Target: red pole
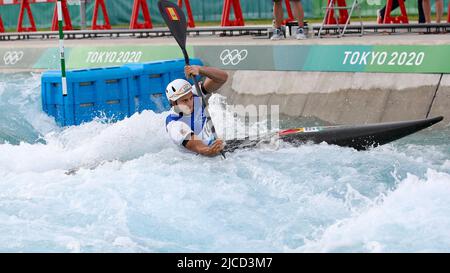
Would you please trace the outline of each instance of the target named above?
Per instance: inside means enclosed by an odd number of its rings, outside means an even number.
[[[450,23],[450,3],[449,1],[448,8],[448,17],[447,22]]]
[[[405,5],[404,0],[398,0],[399,2],[400,7],[402,15],[400,17],[400,19],[399,17],[401,23],[403,23],[408,24],[409,22],[407,13]]]
[[[340,9],[339,12],[339,23],[341,24],[345,24],[347,22],[348,18],[348,13],[347,9]],[[341,7],[345,7],[347,6],[346,1],[347,0],[338,0],[338,6]]]
[[[188,26],[191,28],[195,28],[195,23],[192,12],[189,0],[185,0],[185,4],[187,13],[188,15]],[[183,0],[178,0],[178,5],[181,9],[183,6]]]
[[[396,23],[403,23],[408,24],[409,22],[404,0],[398,0],[399,6],[400,6],[401,14],[400,16],[394,17],[391,16],[392,6],[392,0],[387,0],[386,7],[386,11],[385,11],[383,23],[385,24]]]
[[[229,18],[228,20],[230,13],[230,4],[229,0],[225,0],[224,3],[222,15],[221,24],[222,27],[231,25],[229,23]]]
[[[387,0],[385,12],[384,17],[383,23],[385,24],[390,22],[388,22],[392,8],[392,0]]]
[[[240,2],[240,0],[225,0],[223,10],[222,17],[221,26],[242,26],[245,24],[241,7]],[[235,20],[233,21],[229,20],[231,10],[231,6],[233,6],[235,16]]]
[[[334,17],[334,9],[330,8],[329,10],[328,7],[330,7],[330,3],[335,4],[334,0],[328,0],[327,4],[326,15],[326,19],[325,24],[336,24],[336,21]]]
[[[148,7],[147,2],[146,0],[135,0],[133,6],[132,16],[130,22],[130,29],[150,29],[153,27]],[[142,7],[144,19],[144,23],[140,23],[138,22],[139,16],[139,12],[141,7]]]
[[[234,4],[235,22],[235,26],[244,26],[245,24],[241,7],[240,0],[234,0]]]
[[[292,9],[290,3],[290,1],[289,0],[285,0],[286,10],[287,8],[288,18],[284,20],[283,19],[283,24],[286,24],[288,22],[294,21],[295,19],[293,15]]]
[[[336,18],[334,16],[334,10],[332,7],[331,9],[327,9],[326,13],[327,14],[325,23],[328,24],[337,24]],[[348,11],[345,9],[339,9],[339,16],[338,20],[339,24],[345,24],[348,19]],[[332,3],[333,8],[336,4],[338,7],[346,7],[346,1],[344,0],[328,0],[327,8],[331,5],[329,4]]]
[[[1,16],[0,17],[0,31],[1,33],[5,32],[5,31],[3,23]]]
[[[106,29],[111,29],[111,25],[109,19],[105,3],[104,4],[104,0],[96,0],[93,14],[92,27],[93,30]],[[98,12],[99,4],[101,8],[103,13],[104,19],[104,24],[102,25],[97,25]]]
[[[68,12],[67,1],[65,0],[63,0],[61,4],[62,4],[62,9],[64,21],[65,25],[63,29],[66,30],[73,30],[73,26],[72,25],[69,10]],[[57,1],[55,4],[54,13],[52,21],[52,31],[57,31],[58,29],[58,22],[57,5]]]

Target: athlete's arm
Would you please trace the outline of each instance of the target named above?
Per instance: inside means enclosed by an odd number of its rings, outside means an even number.
[[[219,139],[217,140],[210,146],[205,145],[198,137],[193,134],[192,134],[190,138],[192,138],[190,140],[186,140],[182,143],[187,149],[193,152],[198,153],[205,156],[215,156],[219,154],[223,149],[223,141]]]
[[[185,66],[185,73],[188,78],[192,75],[196,75],[194,76],[200,75],[206,77],[206,78],[203,84],[204,91],[211,93],[216,91],[226,82],[228,78],[228,74],[224,71],[218,68],[201,66],[194,65],[192,66]]]

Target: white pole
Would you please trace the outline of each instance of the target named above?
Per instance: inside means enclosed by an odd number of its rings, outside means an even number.
[[[59,36],[59,48],[61,65],[62,81],[62,92],[63,96],[67,96],[67,88],[66,71],[65,64],[64,43],[63,22],[62,4],[62,0],[58,0],[57,5],[58,20]]]

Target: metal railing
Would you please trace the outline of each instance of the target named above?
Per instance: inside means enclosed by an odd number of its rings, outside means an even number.
[[[375,34],[381,31],[393,33],[443,33],[450,32],[450,23],[414,24],[372,24],[349,24],[346,28],[346,33],[361,35],[361,32]],[[107,30],[77,30],[64,32],[65,39],[85,39],[114,37],[147,38],[154,38],[168,36],[172,36],[168,28],[152,28],[154,29],[142,30],[119,29]],[[265,38],[269,38],[272,28],[268,26],[244,26],[242,27],[199,27],[188,30],[188,35],[193,36],[209,35],[230,36],[241,36],[245,35]],[[15,40],[42,39],[51,39],[58,38],[58,31],[43,31],[41,32],[16,32],[0,33],[0,41]],[[342,29],[342,25],[316,25],[309,29],[313,31],[313,36],[326,35],[326,34],[340,36]],[[298,24],[295,22],[289,22],[287,27],[291,27]]]
[[[146,38],[172,36],[168,28],[154,28],[152,29],[135,30],[125,29],[99,30],[84,30],[64,31],[64,39],[102,38],[100,37],[123,37]],[[188,29],[188,35],[209,35],[232,36],[248,35],[261,36],[267,36],[269,28],[266,26],[245,26],[241,27],[197,27],[192,29]],[[0,40],[13,40],[42,39],[50,39],[58,37],[58,31],[42,31],[40,32],[16,32],[0,33]]]

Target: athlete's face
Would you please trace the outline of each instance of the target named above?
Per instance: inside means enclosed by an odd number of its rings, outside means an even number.
[[[194,101],[193,94],[190,92],[176,101],[180,111],[187,115],[191,114],[194,110]]]

